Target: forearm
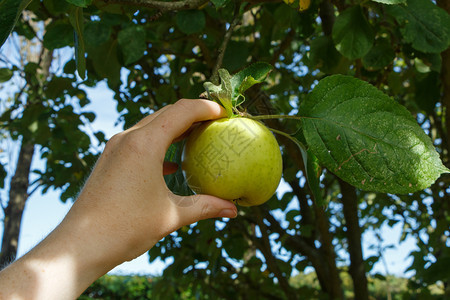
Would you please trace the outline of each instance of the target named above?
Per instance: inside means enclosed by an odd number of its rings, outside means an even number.
[[[105,233],[105,220],[96,220],[85,214],[81,216],[75,208],[51,234],[30,252],[8,267],[0,273],[0,299],[75,299],[95,280],[122,262],[125,249],[118,240],[109,238]]]

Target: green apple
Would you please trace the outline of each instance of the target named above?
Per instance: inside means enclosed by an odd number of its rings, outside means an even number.
[[[183,153],[182,166],[188,185],[195,193],[208,194],[232,201],[242,206],[250,206],[259,205],[267,201],[275,192],[279,184],[282,174],[282,158],[279,146],[275,138],[268,128],[258,121],[243,117],[232,117],[206,122],[195,129],[188,138]]]

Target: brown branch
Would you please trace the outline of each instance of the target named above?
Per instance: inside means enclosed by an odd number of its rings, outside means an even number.
[[[266,225],[264,223],[260,207],[254,207],[251,209],[255,212],[256,222],[260,229],[262,235],[261,239],[253,238],[254,243],[256,244],[263,254],[266,260],[267,265],[270,271],[273,272],[279,283],[287,298],[288,299],[297,299],[296,293],[287,280],[286,276],[283,274],[277,263],[277,259],[273,253],[268,234],[268,230]]]
[[[316,218],[318,227],[321,237],[320,241],[321,243],[321,252],[329,273],[325,287],[326,287],[326,291],[329,295],[331,299],[344,299],[343,291],[341,287],[341,282],[338,270],[336,264],[336,255],[333,243],[332,242],[333,237],[329,231],[329,221],[327,217],[324,208],[321,206],[314,205]]]
[[[333,4],[328,0],[324,0],[319,6],[319,16],[321,20],[322,24],[322,28],[325,35],[327,36],[331,36],[334,23],[335,19],[334,9]]]
[[[211,78],[211,82],[215,84],[219,84],[219,80],[218,71],[222,65],[225,52],[228,44],[230,40],[235,27],[237,26],[240,21],[239,5],[237,4],[236,3],[236,8],[235,10],[233,19],[229,27],[224,36],[224,38],[220,47],[218,50],[217,55],[217,59],[213,69]]]
[[[355,188],[349,184],[339,179],[339,184],[342,195],[343,211],[345,220],[346,234],[348,242],[348,251],[350,255],[350,263],[349,272],[352,277],[355,297],[355,299],[369,299],[368,284],[366,275],[365,264],[362,253],[361,238],[361,230],[359,225],[358,208],[358,200]]]
[[[107,4],[120,4],[127,5],[144,7],[158,9],[162,12],[165,11],[170,11],[183,10],[194,9],[199,7],[209,2],[208,0],[191,0],[168,2],[164,1],[142,0],[103,0]]]

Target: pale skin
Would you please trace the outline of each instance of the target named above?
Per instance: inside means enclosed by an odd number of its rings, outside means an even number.
[[[174,165],[164,163],[165,152],[173,141],[183,136],[194,123],[226,116],[222,107],[214,102],[206,100],[189,100],[183,99],[146,117],[133,127],[111,138],[79,196],[65,218],[53,232],[32,250],[0,272],[0,299],[75,299],[94,281],[119,264],[134,259],[147,251],[165,236],[183,226],[208,218],[235,217],[237,213],[235,205],[228,201],[207,195],[197,195],[186,197],[174,195],[166,186],[163,175],[174,172]]]

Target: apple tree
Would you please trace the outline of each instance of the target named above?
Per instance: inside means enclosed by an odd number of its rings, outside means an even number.
[[[62,189],[67,197],[75,197],[79,182],[93,163],[96,154],[90,146],[99,143],[88,139],[81,122],[91,122],[94,115],[75,109],[91,101],[82,96],[84,86],[95,86],[104,81],[113,92],[122,125],[129,127],[146,114],[182,98],[197,98],[204,93],[204,82],[223,83],[222,68],[233,74],[256,62],[264,62],[274,67],[266,79],[242,92],[245,101],[239,107],[254,116],[264,116],[264,122],[276,133],[283,155],[283,187],[264,205],[240,209],[235,220],[208,220],[184,227],[159,242],[150,252],[150,260],[173,260],[155,285],[152,297],[166,299],[181,296],[186,289],[202,298],[253,299],[344,298],[340,273],[349,273],[353,283],[352,296],[357,299],[369,299],[368,275],[376,264],[383,263],[385,251],[393,241],[385,242],[380,232],[386,226],[402,226],[402,239],[414,238],[418,247],[410,253],[411,259],[408,297],[431,295],[430,285],[438,283],[442,294],[450,295],[450,273],[445,266],[449,264],[450,177],[446,173],[450,164],[450,3],[445,0],[316,0],[283,1],[275,0],[200,0],[164,1],[142,0],[5,0],[0,3],[1,43],[12,33],[11,38],[39,42],[44,52],[70,51],[71,57],[62,62],[53,56],[52,64],[63,63],[57,72],[42,73],[44,67],[39,63],[20,65],[8,61],[3,53],[0,80],[6,84],[18,75],[26,88],[19,90],[2,111],[2,130],[6,136],[38,145],[48,167],[38,173],[35,185]],[[291,276],[314,270],[320,289],[292,284]],[[368,257],[363,251],[361,236],[374,231],[379,237],[376,255]],[[166,178],[170,187],[180,193],[189,192],[181,173]],[[171,160],[179,160],[182,143],[170,147],[166,157]],[[7,208],[15,204],[10,197],[5,210],[5,220],[12,217]],[[390,276],[375,274],[388,283]]]

